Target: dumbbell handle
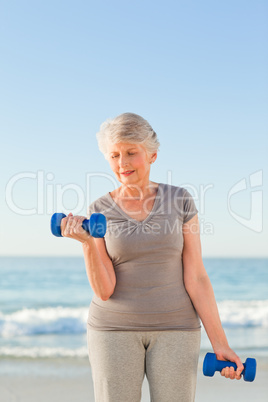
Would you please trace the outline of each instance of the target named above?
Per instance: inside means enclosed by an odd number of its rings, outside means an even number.
[[[229,367],[233,367],[236,372],[237,368],[237,365],[233,362],[228,361],[216,360],[216,364],[215,371],[220,371],[224,368]],[[244,369],[241,374],[243,374],[245,370],[245,367],[246,363],[242,364],[244,365]]]
[[[89,222],[88,218],[87,220],[86,218],[82,223],[82,225],[81,225],[84,230],[90,233]]]

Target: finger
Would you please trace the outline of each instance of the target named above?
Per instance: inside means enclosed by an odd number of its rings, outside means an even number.
[[[76,234],[77,232],[77,219],[76,217],[70,216],[69,221],[69,234],[72,236]]]
[[[64,230],[64,236],[69,237],[71,237],[73,233],[73,228],[75,224],[75,220],[72,214],[70,215],[69,213],[68,217],[64,218],[65,220],[66,218],[66,224]]]
[[[70,237],[74,237],[77,234],[81,234],[85,231],[84,230],[82,227],[82,223],[85,218],[84,217],[76,216],[70,216],[69,220],[69,224],[68,229],[69,227],[69,233]]]
[[[236,373],[234,369],[234,367],[230,367],[229,376],[230,379],[234,380],[236,375]]]
[[[241,373],[239,374],[240,373],[236,371],[236,374],[235,379],[240,380],[241,378]]]
[[[72,220],[72,224],[70,228],[70,233],[73,234],[79,234],[81,233],[83,229],[82,230],[82,225],[81,218],[77,217],[76,217]]]
[[[79,219],[77,221],[77,227],[76,225],[77,229],[77,232],[81,234],[84,232],[85,232],[85,230],[82,226],[82,224],[85,219],[84,217],[78,217]]]
[[[75,216],[74,217],[72,213],[69,213],[67,217],[63,218],[61,224],[61,232],[63,236],[67,237],[74,238],[76,234],[81,234],[85,231],[82,227],[82,223],[86,218],[83,216]]]
[[[224,373],[225,378],[230,378],[230,369],[231,368],[227,367],[225,369],[225,375]]]
[[[241,373],[243,372],[244,368],[244,366],[241,361],[239,357],[238,357],[235,362],[237,366],[237,368],[236,373],[238,377],[239,375],[241,379]]]
[[[62,219],[60,223],[61,233],[62,236],[65,236],[65,231],[68,219],[68,217],[66,217]]]
[[[237,379],[241,379],[241,373],[243,372],[244,368],[243,363],[242,366],[239,366],[236,371],[236,377]]]

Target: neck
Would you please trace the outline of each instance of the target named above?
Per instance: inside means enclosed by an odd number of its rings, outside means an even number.
[[[135,199],[139,201],[141,201],[147,198],[153,194],[155,193],[157,187],[155,183],[148,181],[147,183],[143,183],[142,185],[135,184],[125,185],[123,184],[119,189],[119,194],[120,198],[130,198]]]

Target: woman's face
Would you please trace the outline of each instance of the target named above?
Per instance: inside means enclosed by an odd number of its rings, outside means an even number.
[[[154,161],[156,157],[156,153],[151,155],[148,155],[145,149],[141,144],[121,143],[111,144],[108,147],[108,160],[110,164],[111,168],[115,174],[118,181],[124,184],[134,184],[139,185],[147,184],[149,180],[150,168],[151,165],[150,162]]]

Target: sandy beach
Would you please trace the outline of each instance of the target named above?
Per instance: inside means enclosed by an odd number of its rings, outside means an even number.
[[[88,360],[84,358],[80,359],[12,359],[6,358],[0,360],[0,388],[1,402],[83,402],[94,402],[94,397],[90,366]],[[226,401],[229,397],[238,402],[243,401],[266,402],[268,399],[268,368],[267,361],[258,359],[258,366],[257,375],[255,381],[251,383],[247,383],[243,380],[237,381],[225,380],[217,372],[213,378],[204,377],[202,373],[202,363],[203,359],[200,358],[198,370],[198,377],[196,398],[196,402],[219,402]],[[150,402],[148,383],[145,377],[143,385],[141,402]]]

